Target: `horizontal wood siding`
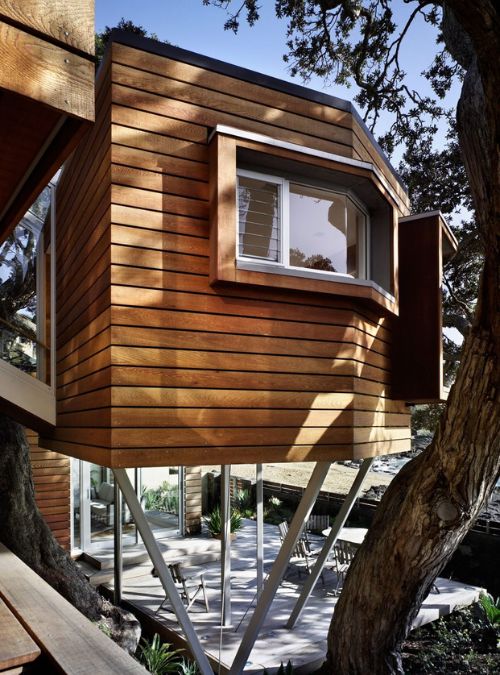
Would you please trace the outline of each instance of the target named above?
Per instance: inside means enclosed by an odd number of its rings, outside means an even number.
[[[41,513],[58,541],[63,548],[70,550],[70,489],[71,485],[70,470],[70,458],[61,454],[41,448],[38,444],[38,435],[30,430],[26,430],[26,436],[29,444],[36,501]]]
[[[96,106],[97,112],[95,125],[86,135],[79,148],[65,165],[56,194],[56,292],[57,378],[56,383],[58,426],[55,432],[46,435],[40,440],[44,447],[85,458],[91,454],[95,458],[96,448],[92,449],[92,441],[83,430],[61,431],[66,444],[58,444],[59,416],[68,410],[75,411],[94,409],[101,400],[108,401],[108,406],[103,405],[98,412],[99,424],[110,424],[109,400],[110,372],[103,366],[100,356],[110,345],[111,258],[110,239],[110,204],[111,184],[110,161],[111,124],[109,87],[102,85],[109,75],[109,66],[104,65],[98,85]],[[67,369],[71,372],[71,382],[68,381]]]
[[[239,284],[210,284],[209,201],[209,131],[220,123],[356,158],[351,116],[345,112],[114,43],[110,81],[99,93],[109,110],[111,144],[99,144],[98,160],[91,140],[77,153],[61,195],[69,213],[75,200],[83,205],[79,229],[85,253],[62,271],[68,319],[61,318],[63,334],[58,361],[59,418],[51,446],[117,466],[132,466],[338,459],[409,450],[409,413],[403,402],[391,400],[391,355],[394,320],[352,298]],[[90,208],[83,184],[106,196]],[[80,283],[66,277],[74,264],[88,270]],[[101,178],[96,185],[86,173],[87,165]],[[110,194],[102,186],[103,176],[110,180]],[[94,251],[93,266],[88,265],[89,251]]]

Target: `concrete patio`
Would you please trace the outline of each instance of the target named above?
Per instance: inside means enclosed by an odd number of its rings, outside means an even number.
[[[195,586],[200,574],[204,574],[211,611],[206,613],[201,592],[189,614],[202,645],[216,672],[228,672],[255,605],[256,587],[256,523],[245,519],[245,524],[232,543],[232,626],[221,628],[221,576],[220,561],[214,561],[213,541],[205,537],[191,538],[182,548],[178,539],[163,539],[160,546],[167,562],[182,562],[185,575],[192,578]],[[319,581],[299,621],[292,631],[284,627],[299,594],[305,575],[300,579],[296,569],[292,569],[280,587],[245,668],[245,672],[262,672],[264,668],[271,672],[290,660],[297,673],[313,672],[322,662],[326,651],[327,632],[337,599],[333,592],[336,584],[335,574],[327,569],[324,573],[324,585]],[[170,612],[168,602],[160,612],[155,613],[165,596],[159,579],[151,577],[151,563],[143,559],[124,569],[122,598],[133,605],[148,621],[149,626],[166,635],[177,644],[182,643],[182,634],[175,616]],[[451,612],[458,607],[470,604],[477,600],[481,589],[456,582],[438,578],[436,584],[441,593],[431,593],[424,602],[415,622],[415,627],[432,621]],[[266,524],[264,528],[264,553],[265,575],[269,572],[280,546],[278,527]],[[192,564],[189,552],[202,557],[205,547],[211,559],[201,564]],[[112,581],[105,585],[110,589],[114,588]],[[315,537],[319,545],[323,537]]]

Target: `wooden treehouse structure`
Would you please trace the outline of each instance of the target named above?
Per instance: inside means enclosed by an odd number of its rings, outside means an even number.
[[[223,544],[224,623],[230,622],[229,465],[256,463],[258,474],[265,462],[311,461],[317,463],[230,671],[241,672],[331,463],[351,458],[365,461],[324,549],[324,563],[375,456],[410,450],[410,404],[443,400],[441,294],[442,263],[457,245],[440,212],[412,216],[404,185],[349,102],[157,42],[115,30],[96,79],[96,119],[63,169],[51,210],[55,245],[54,282],[53,419],[30,410],[32,427],[40,431],[40,447],[111,468],[203,674],[212,672],[147,522],[126,468],[223,464],[225,538]],[[314,571],[289,622],[294,625],[322,569]],[[120,530],[119,491],[115,488],[115,529]]]

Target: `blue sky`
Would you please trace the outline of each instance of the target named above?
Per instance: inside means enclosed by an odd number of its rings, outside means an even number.
[[[300,79],[291,77],[282,58],[285,42],[286,23],[276,19],[274,13],[274,1],[262,0],[261,18],[252,29],[243,20],[237,36],[223,28],[226,15],[224,11],[215,7],[202,5],[202,0],[102,0],[96,0],[96,31],[102,31],[106,25],[114,27],[122,17],[129,19],[177,46],[286,80],[302,84]],[[419,74],[428,65],[435,51],[436,29],[420,21],[413,25],[403,45],[401,59],[408,74],[410,86],[421,89]],[[352,99],[355,90],[337,86],[326,86],[322,80],[315,78],[306,85],[346,99]],[[412,8],[399,0],[393,2],[398,23],[402,23]],[[377,129],[377,134],[384,131],[383,125],[388,123],[386,117]],[[450,105],[455,104],[458,90],[450,100]]]

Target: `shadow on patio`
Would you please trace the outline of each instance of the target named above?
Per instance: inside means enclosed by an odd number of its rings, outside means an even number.
[[[188,540],[171,539],[161,541],[166,562],[181,562],[186,577],[192,577],[195,585],[203,572],[211,611],[206,612],[202,592],[198,595],[189,615],[203,647],[217,672],[226,672],[230,667],[255,606],[256,596],[256,523],[245,519],[244,526],[232,543],[231,578],[232,626],[221,628],[221,561],[209,561],[199,564],[205,546],[213,553],[213,541],[202,536]],[[337,576],[329,569],[324,572],[324,584],[319,580],[301,617],[292,631],[284,627],[294,606],[306,577],[299,578],[297,570],[292,568],[280,586],[246,666],[245,672],[260,672],[265,668],[270,672],[290,660],[297,672],[312,672],[322,663],[326,650],[327,632],[337,598],[334,594]],[[134,606],[132,611],[138,611],[150,630],[159,632],[164,639],[179,645],[183,644],[182,632],[174,614],[170,612],[168,603],[157,613],[158,608],[165,596],[160,580],[151,576],[151,562],[143,562],[124,569],[122,599]],[[470,604],[478,598],[480,589],[439,578],[437,583],[440,593],[432,593],[426,598],[414,626],[432,621],[460,606]],[[264,562],[265,576],[269,571],[280,548],[279,532],[276,526],[264,524]],[[315,543],[321,544],[325,539],[317,537]],[[114,588],[111,581],[105,587]],[[193,560],[192,555],[199,556]]]

